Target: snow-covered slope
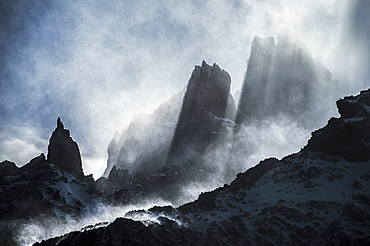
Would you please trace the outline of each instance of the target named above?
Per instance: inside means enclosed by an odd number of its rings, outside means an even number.
[[[348,97],[337,102],[341,118],[330,120],[326,127],[314,133],[308,145],[301,151],[279,160],[272,158],[262,161],[256,166],[239,175],[231,184],[203,194],[195,201],[176,208],[168,207],[155,207],[146,211],[132,211],[126,214],[126,219],[119,218],[108,226],[70,234],[41,243],[41,245],[67,245],[85,243],[92,245],[122,245],[126,244],[145,245],[151,244],[162,245],[330,245],[370,245],[370,158],[365,155],[359,160],[346,155],[346,149],[352,153],[358,146],[366,146],[370,139],[368,132],[370,114],[368,110],[361,110],[361,120],[356,119],[360,116],[356,113],[349,117],[350,112],[356,112],[370,104],[370,89],[355,97]],[[322,141],[322,138],[331,139],[339,132],[353,131],[363,133],[362,138],[354,138],[344,142]],[[342,147],[342,152],[327,153],[328,144]],[[350,122],[351,127],[332,123],[337,121],[345,124]],[[316,142],[315,149],[309,146]]]

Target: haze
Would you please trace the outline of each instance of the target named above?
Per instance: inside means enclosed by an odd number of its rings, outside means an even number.
[[[286,0],[244,1],[152,1],[128,1],[65,1],[61,2],[39,1],[1,1],[0,6],[0,47],[1,51],[0,66],[1,95],[0,112],[0,160],[8,159],[21,166],[42,152],[47,153],[48,140],[56,125],[56,118],[60,116],[64,124],[80,147],[85,175],[92,173],[96,179],[102,174],[106,165],[107,147],[115,131],[122,131],[136,113],[150,113],[170,97],[184,88],[195,65],[205,60],[209,63],[217,63],[232,76],[232,93],[240,89],[249,55],[251,42],[254,36],[288,36],[329,68],[335,78],[339,80],[342,95],[355,94],[370,86],[370,16],[370,2],[366,0],[339,0],[295,2]]]

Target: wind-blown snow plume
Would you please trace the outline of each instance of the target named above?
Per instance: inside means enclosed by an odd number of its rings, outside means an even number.
[[[33,243],[54,237],[63,235],[69,232],[79,230],[87,230],[101,226],[103,226],[114,221],[117,217],[125,217],[126,213],[130,211],[137,210],[148,209],[155,205],[162,206],[171,205],[163,201],[157,200],[151,200],[144,204],[135,204],[127,206],[107,206],[102,204],[96,207],[96,210],[92,213],[84,215],[81,219],[77,220],[73,219],[63,220],[52,218],[38,218],[17,226],[19,233],[16,237],[17,245],[32,245]]]

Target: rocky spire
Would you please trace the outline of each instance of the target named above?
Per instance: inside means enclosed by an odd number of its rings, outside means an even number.
[[[222,119],[227,117],[227,108],[229,100],[231,79],[228,73],[220,68],[217,64],[209,65],[204,60],[201,66],[196,66],[189,80],[176,127],[168,158],[167,164],[173,164],[186,158],[196,156],[202,153],[219,135],[223,130],[223,124]]]
[[[60,119],[60,117],[58,117],[57,122],[57,129],[64,129],[64,126]]]
[[[57,122],[57,126],[52,135],[49,141],[47,161],[56,165],[62,169],[66,171],[71,173],[82,180],[84,176],[82,168],[82,163],[79,149],[77,144],[70,136],[69,130],[63,128],[65,127],[58,116]]]

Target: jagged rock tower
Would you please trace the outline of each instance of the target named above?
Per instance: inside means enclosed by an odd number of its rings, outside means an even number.
[[[293,119],[301,126],[312,129],[322,126],[316,122],[316,118],[325,118],[330,117],[331,113],[335,113],[335,109],[334,104],[328,106],[328,102],[335,102],[336,94],[336,82],[332,80],[331,72],[324,65],[319,62],[315,62],[311,56],[301,48],[286,38],[281,39],[277,43],[273,37],[261,38],[256,36],[253,41],[246,74],[241,93],[238,108],[236,120],[237,124],[245,123],[247,124],[252,120],[262,120],[284,116]]]
[[[231,79],[228,73],[220,68],[217,64],[209,65],[203,60],[202,66],[196,66],[189,80],[176,127],[167,162],[168,165],[174,164],[182,160],[190,157],[197,156],[203,152],[218,137],[220,133],[224,131],[223,126],[223,119],[227,117],[229,113],[236,110],[232,108],[233,100],[230,96],[230,87]]]
[[[82,163],[79,149],[77,144],[70,136],[69,130],[63,128],[65,127],[58,116],[57,122],[57,126],[50,138],[49,143],[48,150],[47,161],[56,165],[62,169],[73,174],[79,179],[83,179],[84,176],[82,168]]]

